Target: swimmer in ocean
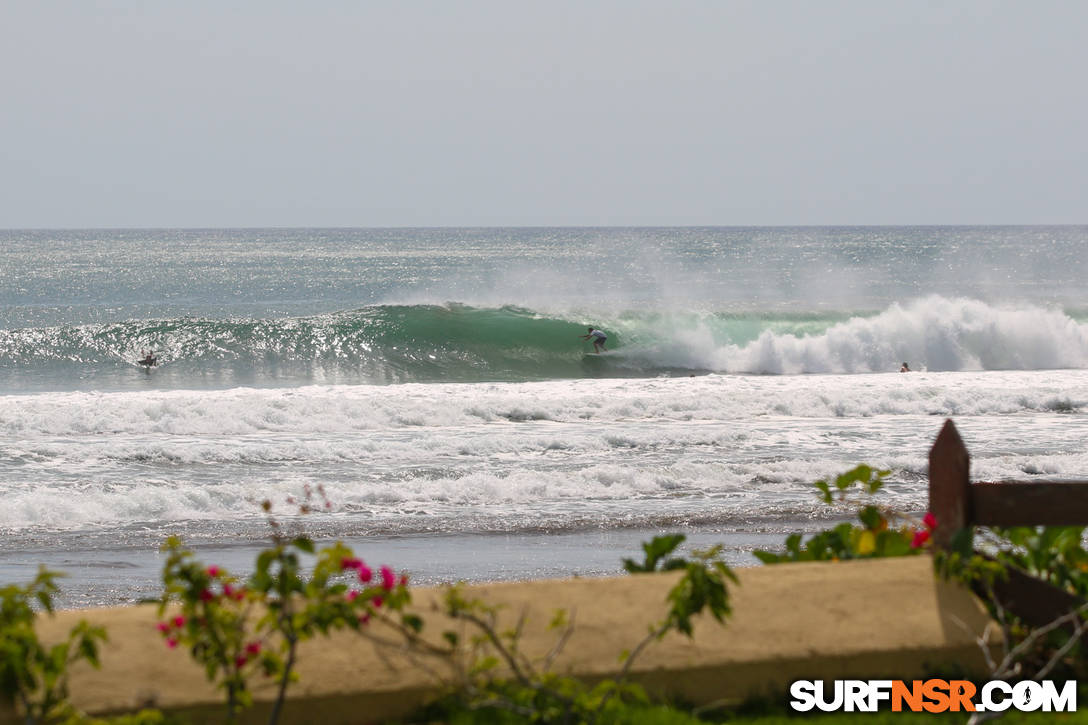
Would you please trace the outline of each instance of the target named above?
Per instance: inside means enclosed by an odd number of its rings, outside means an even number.
[[[595,352],[599,354],[600,353],[606,351],[604,346],[608,336],[603,332],[592,327],[588,327],[588,334],[581,336],[581,339],[586,340],[592,339]]]

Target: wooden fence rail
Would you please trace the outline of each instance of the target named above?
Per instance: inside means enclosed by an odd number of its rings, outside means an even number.
[[[932,534],[934,546],[948,551],[959,531],[966,529],[969,533],[974,526],[1088,526],[1088,481],[1048,482],[1005,481],[971,483],[969,476],[969,454],[952,421],[947,420],[931,449],[929,457],[929,508],[938,522]],[[1038,578],[1010,568],[1008,580],[996,584],[994,592],[1002,606],[1032,624],[1042,626],[1086,602]]]

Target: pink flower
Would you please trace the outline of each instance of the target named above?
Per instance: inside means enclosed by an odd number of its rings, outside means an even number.
[[[930,530],[934,530],[937,526],[937,521],[935,517],[932,512],[927,512],[923,518],[923,524]]]
[[[246,589],[243,587],[241,587],[236,590],[234,590],[232,598],[237,601],[241,601],[245,598],[246,594]]]
[[[236,667],[240,668],[245,665],[248,661],[247,657],[243,655],[240,655],[235,658],[235,663]]]
[[[399,578],[399,586],[407,586],[409,579],[408,574],[402,574]]]
[[[213,565],[207,568],[207,573],[209,577],[215,578],[219,576],[222,570],[217,566]]]
[[[373,576],[372,570],[364,564],[361,564],[358,570],[359,574],[359,578],[362,583],[366,583],[370,582]]]
[[[362,560],[357,558],[348,558],[346,557],[341,560],[340,564],[341,570],[355,569],[358,570],[364,565]]]
[[[246,655],[255,656],[261,651],[261,646],[260,642],[255,641],[247,644],[245,648]]]
[[[387,592],[394,588],[396,579],[393,571],[390,567],[383,565],[380,570],[382,581],[382,586]]]
[[[370,619],[370,613],[365,613],[359,616],[359,620],[360,624],[365,625],[369,623]]]
[[[202,590],[199,596],[200,600],[204,602],[209,602],[215,599],[215,595],[213,593],[210,589],[204,588],[206,589]]]
[[[168,638],[166,641],[167,646],[172,649],[176,648],[178,644],[178,640],[174,638]]]
[[[352,590],[346,593],[346,600],[349,602],[353,602],[359,595],[359,590]]]
[[[229,598],[233,598],[234,590],[232,586],[228,583],[223,584],[223,596]]]
[[[177,628],[181,628],[185,625],[186,621],[184,617],[179,615],[175,617],[172,621],[173,626]]]
[[[921,530],[916,532],[915,533],[911,543],[911,547],[917,549],[924,545],[930,538],[930,530]]]
[[[158,622],[157,627],[158,631],[165,634],[169,629],[169,625],[164,622]]]
[[[383,605],[384,601],[382,597],[377,596],[372,599],[372,603],[375,609],[379,608]]]

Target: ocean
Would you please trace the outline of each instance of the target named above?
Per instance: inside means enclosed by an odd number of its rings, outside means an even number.
[[[779,547],[787,532],[816,530],[850,513],[820,504],[810,483],[863,463],[892,470],[882,502],[911,514],[925,511],[927,452],[946,417],[954,419],[969,448],[974,479],[1061,480],[1088,476],[1088,226],[1061,227],[274,229],[0,231],[0,583],[30,579],[40,563],[67,572],[61,603],[73,607],[126,603],[158,595],[158,545],[178,533],[205,557],[244,573],[270,531],[260,503],[271,500],[274,516],[323,540],[345,539],[367,560],[407,569],[419,583],[613,574],[654,533],[683,531],[696,546],[720,542],[733,565],[756,565],[752,549]],[[581,337],[591,325],[608,333],[607,353],[597,356]],[[158,358],[150,370],[136,363],[148,349]],[[299,516],[304,499],[317,510]]]

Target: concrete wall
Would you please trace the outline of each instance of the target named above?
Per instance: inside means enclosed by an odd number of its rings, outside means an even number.
[[[919,678],[955,666],[958,673],[985,673],[977,641],[989,621],[981,604],[966,590],[935,578],[929,556],[851,562],[787,564],[738,570],[741,584],[731,586],[735,614],[724,627],[708,617],[697,623],[694,639],[673,635],[651,645],[637,661],[633,678],[657,695],[679,697],[694,704],[739,699],[750,695],[783,692],[794,679],[875,678]],[[468,586],[466,594],[503,607],[503,617],[511,626],[523,612],[528,618],[521,647],[541,657],[553,647],[557,634],[547,628],[556,608],[571,612],[576,628],[555,664],[555,670],[591,679],[612,676],[620,670],[619,654],[635,646],[665,613],[665,595],[675,578],[673,573],[602,579],[574,579]],[[155,606],[61,612],[40,624],[44,638],[57,638],[81,617],[108,628],[110,641],[103,649],[101,671],[78,665],[71,680],[72,702],[88,713],[116,713],[151,706],[192,716],[193,722],[220,722],[222,694],[213,688],[184,651],[166,649],[157,631]],[[336,724],[378,721],[407,712],[439,691],[449,663],[417,659],[350,633],[305,643],[299,661],[300,682],[291,685],[284,722]],[[435,610],[441,589],[416,589],[413,598],[433,637],[452,626]],[[246,722],[261,722],[274,691],[266,681],[254,690],[258,703]]]

